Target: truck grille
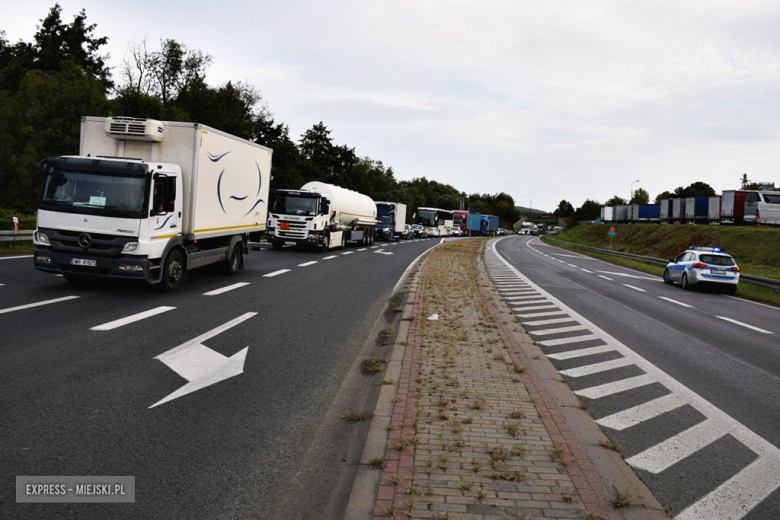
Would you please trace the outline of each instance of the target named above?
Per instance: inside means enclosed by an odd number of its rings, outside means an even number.
[[[116,257],[121,256],[121,252],[124,246],[127,242],[138,241],[137,237],[116,236],[112,235],[96,233],[87,233],[91,239],[91,243],[89,247],[85,248],[80,245],[78,239],[82,232],[65,230],[58,230],[46,228],[41,228],[40,231],[45,233],[49,238],[51,244],[50,248],[55,251],[67,253],[82,254],[87,254],[100,257]]]
[[[308,233],[307,229],[307,222],[294,221],[280,220],[276,233],[280,238],[303,239],[307,238]],[[282,223],[289,224],[289,229],[285,230],[280,228]]]

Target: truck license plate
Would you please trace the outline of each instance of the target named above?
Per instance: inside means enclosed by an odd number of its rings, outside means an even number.
[[[73,265],[93,267],[97,267],[97,261],[92,259],[71,258],[70,260],[70,264]]]
[[[285,241],[284,245],[296,245],[296,242],[292,241]]]

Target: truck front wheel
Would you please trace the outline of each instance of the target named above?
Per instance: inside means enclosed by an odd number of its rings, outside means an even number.
[[[181,254],[178,250],[172,250],[166,259],[163,274],[163,279],[160,285],[163,290],[167,292],[175,289],[182,283],[184,272],[184,266]]]
[[[326,252],[328,251],[330,242],[330,235],[326,233],[323,237],[323,242],[321,246],[321,252],[325,253]]]
[[[242,247],[241,243],[237,243],[233,248],[228,259],[227,260],[225,266],[225,275],[231,276],[237,273],[240,267],[242,258]]]

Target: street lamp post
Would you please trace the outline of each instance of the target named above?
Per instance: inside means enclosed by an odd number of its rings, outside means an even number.
[[[640,181],[638,180],[631,182],[630,195],[629,204],[633,198],[633,184],[634,184]]]

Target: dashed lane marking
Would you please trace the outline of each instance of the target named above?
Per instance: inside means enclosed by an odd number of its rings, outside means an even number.
[[[773,334],[772,332],[759,328],[755,326],[744,323],[730,318],[721,316],[717,316],[717,318],[737,325],[765,334]]]
[[[316,261],[311,261],[300,264],[297,265],[300,267],[305,267],[319,263]]]
[[[243,287],[250,284],[249,282],[240,282],[231,285],[214,290],[202,294],[205,296],[210,296],[219,295],[229,291]]]
[[[659,298],[683,307],[690,308],[693,306],[667,297],[659,296]]]
[[[634,290],[640,292],[646,292],[646,290],[638,287],[627,284],[621,284],[626,287]]]
[[[324,257],[321,259],[326,260],[333,259],[338,257],[338,255],[332,255],[330,256]]]
[[[57,303],[70,300],[79,298],[79,296],[73,295],[49,300],[18,306],[4,309],[0,309],[0,314],[3,314],[26,309]]]
[[[598,275],[599,277],[609,281],[614,281],[614,279],[608,277],[603,275]]]
[[[148,318],[176,309],[176,307],[165,306],[161,306],[156,308],[103,324],[91,328],[90,330],[97,331],[106,331],[111,330]]]
[[[274,277],[285,273],[290,272],[290,269],[283,269],[263,275],[263,277]]]

